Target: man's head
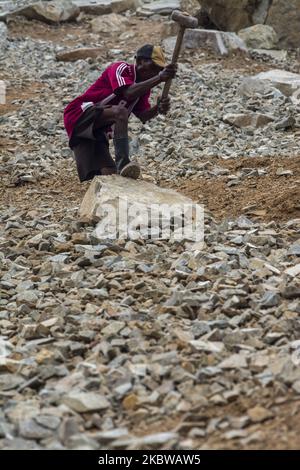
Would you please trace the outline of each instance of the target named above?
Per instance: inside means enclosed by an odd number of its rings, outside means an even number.
[[[137,77],[138,81],[144,81],[149,79],[157,75],[166,65],[164,54],[160,46],[155,46],[147,44],[138,49],[135,57],[136,59],[136,65]]]

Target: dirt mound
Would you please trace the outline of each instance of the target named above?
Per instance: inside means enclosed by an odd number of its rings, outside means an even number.
[[[213,177],[211,173],[207,176],[189,179],[183,178],[177,181],[173,186],[179,191],[196,201],[204,204],[214,215],[218,219],[233,217],[243,214],[265,220],[283,221],[300,217],[300,156],[289,158],[246,158],[228,161],[216,160],[216,166],[229,170],[229,174]],[[249,171],[249,176],[245,175],[244,169],[259,169],[265,171],[261,176]],[[234,181],[234,176],[237,176],[237,184],[230,187],[230,182]],[[238,178],[240,173],[244,175]],[[288,174],[283,175],[284,171]]]

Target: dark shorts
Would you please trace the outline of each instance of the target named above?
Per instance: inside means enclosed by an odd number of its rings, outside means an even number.
[[[115,163],[110,154],[109,147],[109,142],[105,132],[108,126],[94,130],[94,125],[95,119],[101,117],[101,109],[97,108],[93,106],[87,109],[78,120],[74,129],[70,142],[70,146],[73,150],[77,166],[78,175],[81,182],[92,179],[96,175],[101,175],[101,168],[107,167],[111,168],[115,168]]]

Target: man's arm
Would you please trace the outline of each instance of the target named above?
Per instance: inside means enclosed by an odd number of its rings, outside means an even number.
[[[176,65],[169,64],[156,76],[147,80],[143,82],[135,83],[127,87],[122,91],[122,95],[127,99],[131,101],[142,96],[154,87],[158,85],[162,82],[166,82],[170,79],[174,78],[177,69]]]
[[[168,96],[167,98],[163,99],[162,98],[158,98],[157,103],[156,105],[149,109],[144,111],[143,112],[138,114],[137,117],[144,123],[150,120],[155,117],[159,114],[167,114],[170,108],[170,100]]]
[[[141,120],[143,124],[155,117],[159,114],[158,107],[158,105],[156,105],[151,108],[142,112],[136,116]]]

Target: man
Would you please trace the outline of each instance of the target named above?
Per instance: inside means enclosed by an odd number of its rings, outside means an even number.
[[[129,160],[128,119],[132,112],[144,123],[161,113],[166,114],[170,107],[169,98],[163,100],[159,98],[156,105],[151,107],[149,99],[152,88],[175,77],[177,68],[175,64],[166,64],[164,55],[160,47],[147,44],[139,49],[136,54],[136,63],[117,62],[110,65],[90,88],[82,95],[73,100],[66,108],[64,112],[64,122],[69,138],[69,143],[75,155],[79,178],[81,182],[92,179],[96,175],[108,175],[117,173],[122,176],[137,179],[140,174],[140,168],[138,164]],[[109,150],[109,137],[113,138],[115,153],[115,162],[111,156]]]

